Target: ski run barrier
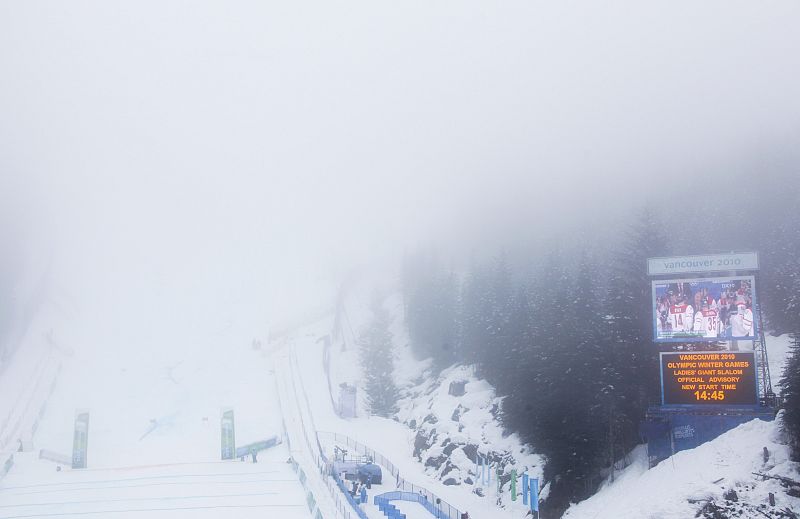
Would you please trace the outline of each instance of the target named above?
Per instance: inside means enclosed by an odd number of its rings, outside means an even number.
[[[405,519],[406,516],[394,507],[390,502],[393,501],[400,501],[415,502],[421,505],[437,519],[441,519],[449,517],[446,511],[440,508],[439,504],[429,501],[425,495],[421,493],[411,492],[395,491],[378,495],[374,497],[374,503],[384,515],[391,519]]]
[[[284,434],[292,457],[290,461],[303,469],[301,484],[311,485],[311,480],[317,482],[319,489],[325,489],[325,495],[320,495],[320,491],[313,494],[320,517],[315,515],[315,519],[320,519],[325,510],[320,511],[320,500],[327,501],[336,519],[368,519],[364,511],[356,506],[349,493],[342,493],[336,483],[330,475],[329,466],[322,453],[322,448],[314,429],[313,433],[314,441],[307,430],[314,427],[307,398],[303,389],[305,406],[301,405],[301,397],[295,382],[297,379],[291,359],[287,357],[285,365],[275,367],[277,391],[283,420]],[[290,408],[295,414],[296,427],[290,431],[286,420]],[[308,467],[304,467],[303,458],[314,464],[314,473],[310,472]],[[307,417],[310,424],[305,423]]]
[[[314,484],[311,479],[321,482],[328,488],[329,497],[333,497],[328,481],[320,467],[319,457],[310,442],[303,421],[302,412],[299,408],[299,402],[290,398],[287,393],[292,385],[292,392],[296,394],[296,387],[285,378],[286,372],[275,367],[275,382],[281,416],[283,435],[291,455],[288,461],[291,465],[306,493],[306,500],[309,507],[309,511],[314,519],[334,519],[330,516],[335,515],[335,519],[350,519],[349,515],[337,501],[335,505],[334,514],[324,512],[320,504],[320,500],[325,504],[326,496],[320,495],[318,484]],[[300,418],[300,431],[293,429],[291,434],[286,422],[287,412],[292,408]],[[316,469],[313,473],[310,468],[306,454],[310,455]],[[301,439],[297,437],[300,432]],[[303,452],[304,447],[308,450]],[[318,475],[315,471],[320,470]]]
[[[7,409],[3,409],[4,416],[0,422],[0,480],[7,474],[14,462],[13,453],[20,451],[25,451],[33,449],[33,439],[45,414],[50,399],[55,391],[57,381],[62,369],[62,362],[55,357],[53,348],[49,346],[37,362],[26,384],[20,387],[15,399]]]
[[[425,506],[436,519],[461,519],[461,512],[456,508],[425,488],[407,481],[401,477],[399,469],[383,455],[345,435],[327,432],[318,432],[313,422],[310,403],[305,389],[294,349],[290,348],[288,363],[280,373],[283,378],[288,372],[290,381],[286,384],[291,385],[298,412],[304,443],[312,457],[321,477],[335,503],[338,517],[345,519],[368,519],[366,514],[347,490],[339,479],[331,474],[332,461],[326,457],[320,439],[324,438],[339,442],[361,454],[372,456],[374,462],[386,468],[395,479],[397,489],[402,492],[417,494],[431,506]],[[309,428],[312,432],[313,440],[309,435]],[[297,385],[295,380],[299,380],[299,392]],[[276,375],[280,372],[276,368]]]
[[[293,470],[306,493],[306,500],[310,513],[314,519],[324,519],[322,513],[317,504],[317,502],[313,492],[309,487],[307,474],[294,458],[290,458],[290,462]]]
[[[373,449],[343,434],[319,431],[317,434],[319,438],[345,446],[352,452],[371,457],[375,463],[387,469],[394,478],[399,493],[416,495],[420,497],[422,504],[427,503],[432,506],[427,509],[438,519],[461,519],[461,511],[425,488],[407,481],[401,477],[399,469],[387,458]]]

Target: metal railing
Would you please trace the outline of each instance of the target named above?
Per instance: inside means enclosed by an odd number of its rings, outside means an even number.
[[[396,488],[402,492],[415,494],[434,507],[428,510],[436,517],[440,519],[461,519],[461,512],[456,508],[425,488],[407,481],[401,477],[399,469],[385,456],[371,448],[343,434],[319,431],[317,435],[318,439],[331,440],[338,444],[343,445],[356,452],[363,455],[371,456],[374,462],[388,470],[395,482]]]
[[[334,501],[338,512],[346,519],[353,519],[353,515],[357,515],[360,519],[368,519],[365,513],[358,505],[332,470],[332,462],[325,456],[320,437],[331,439],[335,442],[343,444],[363,455],[371,456],[374,462],[388,469],[394,480],[398,490],[418,495],[436,508],[428,510],[438,519],[461,519],[461,514],[458,509],[425,488],[407,481],[401,477],[399,469],[387,458],[373,449],[345,435],[337,433],[320,432],[316,430],[307,393],[304,386],[295,352],[292,349],[289,362],[290,381],[300,415],[300,423],[306,445]],[[301,403],[305,404],[305,410],[308,414],[309,424],[304,418]],[[314,440],[309,437],[309,427]],[[299,384],[294,383],[298,380]]]
[[[291,373],[296,368],[290,359],[287,367],[290,375],[286,383],[292,387],[288,388],[294,395],[293,399],[299,413],[300,425],[304,442],[309,453],[333,502],[337,516],[342,519],[354,519],[355,515],[360,519],[368,519],[354,502],[348,492],[341,490],[331,475],[330,464],[324,455],[313,423],[313,415],[310,415],[310,404],[301,378],[299,391],[296,382],[298,373]],[[303,410],[301,406],[301,402],[305,403],[307,412],[312,423],[307,424],[303,416]],[[311,440],[308,433],[309,425],[312,431],[315,441]],[[287,441],[291,449],[288,432]],[[281,416],[284,412],[281,405]],[[285,420],[283,426],[286,432]],[[300,396],[302,392],[302,401]]]
[[[373,501],[375,505],[379,507],[379,510],[384,511],[387,504],[391,501],[398,501],[417,502],[438,519],[443,519],[448,517],[442,509],[438,505],[427,500],[425,496],[421,494],[410,492],[405,492],[400,491],[396,492],[389,492],[375,496]]]

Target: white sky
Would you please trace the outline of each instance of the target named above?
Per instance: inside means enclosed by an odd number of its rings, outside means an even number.
[[[548,233],[565,221],[628,207],[665,186],[684,185],[703,190],[707,171],[724,171],[765,150],[797,148],[800,135],[800,3],[793,1],[605,1],[209,2],[205,1],[49,2],[0,0],[0,201],[3,233],[39,238],[54,255],[56,278],[89,313],[102,308],[117,327],[153,323],[180,330],[247,308],[259,316],[285,314],[324,296],[321,290],[354,265],[386,260],[417,244],[437,241],[447,247],[491,235],[509,219],[531,236]]]

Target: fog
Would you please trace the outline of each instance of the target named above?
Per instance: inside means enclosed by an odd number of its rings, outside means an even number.
[[[2,2],[0,8],[0,198],[6,271],[48,270],[52,289],[86,329],[84,339],[135,341],[146,329],[148,337],[210,334],[234,321],[253,330],[326,303],[344,274],[380,264],[389,274],[405,250],[432,243],[454,255],[517,235],[536,241],[582,220],[619,216],[664,189],[712,190],[718,174],[739,175],[762,157],[790,153],[800,138],[800,69],[798,61],[800,6],[797,2],[436,2]]]

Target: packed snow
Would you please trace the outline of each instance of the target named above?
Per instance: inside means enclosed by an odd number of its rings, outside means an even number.
[[[507,478],[512,468],[540,478],[545,461],[514,435],[505,434],[495,412],[501,403],[490,384],[475,377],[470,368],[456,365],[434,374],[428,361],[413,359],[403,327],[401,302],[395,294],[384,301],[394,316],[395,378],[403,393],[394,419],[370,416],[360,391],[356,418],[342,419],[336,413],[339,383],[362,384],[358,360],[358,330],[369,319],[369,310],[362,295],[348,299],[348,332],[331,341],[335,316],[319,312],[289,327],[271,340],[228,331],[210,338],[174,339],[169,348],[145,342],[138,349],[109,344],[81,344],[76,333],[52,316],[36,320],[28,335],[26,354],[17,356],[10,372],[22,378],[16,398],[3,400],[4,414],[25,416],[21,402],[43,411],[25,452],[15,454],[15,464],[0,484],[0,517],[33,517],[50,514],[92,513],[162,517],[179,510],[184,517],[215,517],[224,510],[239,517],[262,516],[267,509],[286,517],[308,517],[307,489],[312,491],[324,516],[340,516],[343,500],[329,478],[321,477],[314,442],[318,431],[327,457],[332,457],[333,444],[323,433],[343,434],[385,456],[399,471],[402,478],[474,517],[518,517],[527,511],[521,500],[511,503]],[[629,457],[632,462],[591,498],[569,508],[565,518],[692,518],[707,503],[726,503],[725,494],[735,489],[743,518],[786,508],[800,509],[800,500],[787,494],[780,481],[753,475],[797,478],[797,464],[790,462],[777,422],[752,421],[692,450],[681,452],[648,471],[645,448],[640,446]],[[235,408],[237,445],[287,433],[284,443],[260,455],[259,462],[219,462],[219,412],[226,405]],[[40,448],[69,457],[75,409],[90,410],[89,470],[75,470],[38,457]],[[506,479],[499,493],[496,480],[484,486],[475,473],[474,454],[493,455]],[[777,380],[788,349],[788,337],[768,338],[773,384]],[[374,495],[395,489],[392,477],[370,489],[368,503],[360,505],[369,518],[383,517],[371,502]],[[417,503],[397,502],[409,519],[431,515]],[[298,462],[308,478],[304,490],[287,459]],[[46,371],[41,387],[53,381],[55,392],[34,390],[39,374]],[[452,382],[463,384],[464,394],[456,397],[448,391]],[[327,341],[333,352],[327,371],[322,360]],[[777,497],[775,508],[768,506],[769,493]],[[216,345],[229,344],[222,356]],[[31,427],[23,419],[17,427]]]
[[[282,418],[271,363],[272,354],[261,341],[245,334],[238,335],[234,328],[207,338],[197,334],[138,344],[81,342],[80,332],[50,314],[27,332],[30,339],[12,360],[2,383],[19,383],[18,397],[1,400],[12,417],[16,408],[45,409],[24,452],[13,452],[14,466],[0,482],[0,518],[87,515],[130,517],[272,517],[301,518],[310,516],[307,494],[287,460],[293,454],[285,443],[259,454],[255,464],[250,460],[220,461],[220,413],[223,406],[235,409],[237,446],[282,435]],[[68,465],[72,452],[74,416],[77,409],[89,411],[88,469],[74,470]],[[36,385],[37,374],[56,364],[63,366],[58,376],[45,381],[56,380],[52,395],[24,389]],[[43,449],[60,462],[38,458]]]

